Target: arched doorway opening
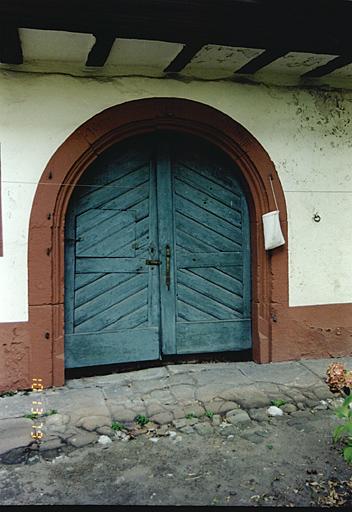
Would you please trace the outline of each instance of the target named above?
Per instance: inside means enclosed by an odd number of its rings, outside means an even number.
[[[252,347],[251,319],[250,231],[248,206],[239,169],[228,156],[210,143],[194,135],[170,131],[160,130],[130,138],[111,147],[98,157],[79,180],[71,197],[66,217],[65,254],[65,368],[71,368],[163,359],[167,356],[232,352],[241,352]]]
[[[72,194],[81,177],[92,163],[98,160],[98,156],[119,143],[137,135],[174,132],[196,136],[222,151],[240,173],[240,180],[248,202],[250,231],[252,281],[251,290],[251,337],[253,345],[253,359],[258,362],[267,362],[271,360],[271,302],[278,300],[287,304],[288,289],[287,262],[287,244],[269,256],[264,250],[261,217],[262,213],[275,209],[269,178],[272,177],[283,224],[283,231],[287,236],[286,210],[283,192],[274,167],[269,157],[259,142],[240,125],[227,116],[211,107],[188,100],[169,98],[153,98],[129,102],[106,110],[92,118],[74,132],[55,153],[47,167],[38,186],[31,215],[29,253],[29,307],[45,302],[50,305],[51,317],[51,329],[46,336],[51,341],[50,352],[46,354],[39,350],[33,338],[31,346],[32,372],[39,364],[46,385],[62,385],[64,381],[64,318],[65,288],[64,284],[65,220]],[[46,187],[49,182],[52,186]]]

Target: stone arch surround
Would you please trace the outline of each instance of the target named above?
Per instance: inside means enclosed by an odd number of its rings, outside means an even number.
[[[42,377],[45,387],[64,385],[64,226],[67,207],[75,185],[85,170],[103,150],[128,137],[157,130],[174,130],[201,136],[227,153],[241,171],[247,191],[251,226],[253,360],[259,363],[311,357],[325,357],[351,354],[352,329],[345,320],[352,311],[352,304],[294,307],[288,308],[288,243],[268,253],[264,249],[261,214],[276,209],[269,180],[272,176],[284,235],[287,242],[287,214],[284,194],[273,163],[263,147],[245,128],[228,116],[210,106],[189,100],[170,98],[151,98],[131,101],[109,108],[94,116],[73,132],[56,151],[46,166],[38,185],[33,203],[29,226],[28,265],[29,322],[0,324],[0,339],[15,339],[17,347],[6,352],[6,376],[0,379],[0,389],[30,388],[32,377]]]

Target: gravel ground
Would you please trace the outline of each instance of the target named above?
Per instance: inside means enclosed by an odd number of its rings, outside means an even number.
[[[307,409],[278,417],[235,425],[214,425],[210,419],[196,420],[178,429],[173,426],[141,434],[127,441],[117,439],[106,445],[97,444],[70,451],[69,447],[45,452],[38,456],[33,451],[24,459],[14,455],[0,465],[0,501],[2,505],[42,504],[59,505],[75,504],[124,505],[168,505],[293,506],[332,505],[351,506],[351,468],[343,461],[340,448],[332,445],[331,432],[338,422],[332,410],[314,410]]]

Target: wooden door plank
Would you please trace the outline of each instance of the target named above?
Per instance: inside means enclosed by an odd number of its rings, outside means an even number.
[[[149,255],[150,246],[157,248],[157,227],[152,225],[156,218],[155,175],[151,186],[153,169],[150,160],[141,162],[141,155],[151,154],[151,149],[142,138],[122,145],[123,159],[119,158],[118,148],[109,150],[95,161],[84,176],[73,194],[67,220],[71,249],[66,251],[66,297],[70,297],[66,316],[72,320],[65,333],[65,348],[68,352],[67,365],[72,367],[138,360],[158,359],[160,352],[158,310],[152,315],[151,310],[159,307],[158,268],[146,265],[146,259],[155,259]],[[75,303],[71,295],[76,288]]]
[[[193,202],[175,195],[175,208],[177,212],[205,225],[216,233],[236,243],[240,246],[242,245],[242,230],[240,226],[233,225],[230,221],[213,214],[212,212],[209,212],[206,205],[199,206]],[[197,191],[194,191],[194,197],[197,197]]]
[[[148,267],[146,266],[144,258],[124,258],[126,257],[116,258],[113,257],[109,258],[98,257],[100,258],[76,257],[76,272],[81,273],[94,273],[98,272],[109,273],[133,272],[143,273],[148,272]]]
[[[177,345],[177,353],[208,352],[231,350],[240,350],[249,347],[251,342],[250,296],[249,219],[247,204],[244,194],[236,178],[232,163],[211,146],[201,142],[185,139],[176,141],[173,156],[173,165],[175,176],[174,198],[176,209],[175,223],[177,248],[177,321],[176,325]]]
[[[158,139],[157,168],[157,191],[158,213],[159,250],[162,263],[160,267],[160,290],[161,312],[162,344],[162,352],[165,354],[176,354],[175,320],[176,316],[175,297],[175,261],[176,247],[174,237],[173,224],[174,214],[173,201],[172,178],[170,155],[170,140],[164,135],[162,138],[159,134]],[[169,290],[166,284],[166,247],[169,246],[171,251],[170,266],[170,273],[171,278]]]
[[[158,210],[157,187],[157,173],[155,157],[150,160],[150,180],[149,203],[149,236],[146,245],[147,254],[146,255],[148,259],[152,259],[161,260],[158,233]],[[148,326],[160,326],[161,318],[160,289],[161,267],[155,266],[149,266],[148,307]],[[159,358],[161,358],[161,339],[159,340],[160,346]],[[140,252],[137,248],[137,255],[140,256]],[[139,237],[140,242],[143,238]],[[155,146],[155,137],[153,140]]]
[[[70,368],[135,361],[152,360],[158,359],[159,355],[159,331],[157,327],[152,328],[130,329],[124,329],[112,333],[70,334],[66,334],[65,359],[65,367]]]
[[[89,331],[88,326],[90,326],[93,333],[99,328],[98,325],[104,325],[104,318],[109,314],[109,318],[116,313],[118,319],[120,314],[115,311],[124,310],[123,306],[123,302],[146,289],[148,283],[146,274],[132,274],[130,279],[126,280],[105,292],[101,292],[99,285],[94,298],[80,305],[75,307],[75,330],[85,328],[85,332]],[[93,326],[94,318],[97,323],[96,327]],[[99,322],[100,318],[103,321]]]
[[[211,196],[207,193],[197,190],[196,195],[194,192],[194,187],[190,186],[188,183],[184,182],[180,179],[178,174],[175,180],[175,192],[180,196],[192,201],[196,204],[203,207],[206,206],[207,210],[217,216],[225,219],[235,225],[241,226],[241,199],[236,197],[230,200],[229,206]]]
[[[176,327],[177,337],[177,353],[183,354],[213,352],[214,348],[218,351],[231,351],[247,349],[251,347],[251,323],[249,319],[243,320],[220,322],[200,322],[184,323],[178,322]]]
[[[212,298],[203,294],[203,293],[189,287],[183,283],[181,279],[179,279],[177,289],[178,292],[177,299],[187,304],[192,304],[193,307],[209,315],[218,320],[227,320],[242,319],[242,306],[239,311],[220,303]],[[192,318],[195,317],[191,313]]]
[[[214,300],[222,307],[224,306],[228,308],[235,309],[240,312],[242,312],[243,305],[243,301],[242,297],[238,296],[222,287],[217,284],[211,283],[206,279],[195,274],[188,270],[182,270],[178,272],[178,282],[188,287],[192,290],[196,291],[204,295],[206,301],[209,298]]]
[[[242,266],[243,262],[243,254],[239,251],[234,252],[209,252],[207,253],[203,252],[201,253],[199,252],[191,254],[179,254],[177,258],[177,268],[180,269],[196,267],[200,268],[203,267],[215,267],[238,266]]]
[[[184,215],[176,211],[176,228],[181,230],[192,236],[192,235],[208,244],[209,244],[210,248],[217,249],[220,251],[224,251],[228,252],[233,251],[237,251],[240,249],[240,245],[234,241],[227,238],[214,231],[207,226],[203,225]]]

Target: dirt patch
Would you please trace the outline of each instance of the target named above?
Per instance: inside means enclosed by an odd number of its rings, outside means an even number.
[[[338,422],[332,410],[304,411],[263,421],[252,421],[244,426],[231,425],[214,427],[208,418],[201,421],[210,428],[187,429],[190,433],[182,432],[170,427],[174,434],[161,436],[143,434],[129,441],[117,440],[105,446],[96,445],[65,453],[64,449],[39,456],[33,455],[20,464],[0,464],[0,491],[2,505],[47,504],[180,505],[307,506],[352,506],[351,469],[343,460],[339,449],[332,445],[331,432]]]

